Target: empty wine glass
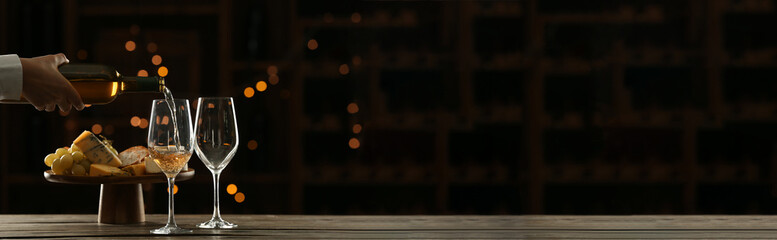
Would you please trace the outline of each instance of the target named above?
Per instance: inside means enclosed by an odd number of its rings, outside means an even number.
[[[193,231],[177,227],[174,217],[174,189],[175,178],[189,160],[193,152],[192,126],[190,116],[189,101],[184,99],[177,99],[172,101],[173,107],[167,100],[159,99],[152,102],[151,123],[150,123],[147,143],[150,154],[154,162],[158,164],[160,168],[167,177],[169,197],[168,202],[168,220],[166,225],[161,228],[149,231],[154,234],[170,234],[189,233]]]
[[[234,228],[238,225],[227,222],[221,218],[219,207],[219,180],[221,172],[229,163],[236,152],[239,143],[238,132],[233,101],[231,97],[200,97],[198,101],[196,116],[195,132],[196,140],[196,151],[200,159],[208,169],[212,172],[214,188],[213,186],[214,206],[213,215],[210,220],[196,225],[201,228]]]

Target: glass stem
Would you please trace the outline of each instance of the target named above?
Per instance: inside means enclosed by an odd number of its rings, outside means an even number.
[[[211,217],[215,220],[221,220],[220,210],[219,195],[219,187],[220,171],[214,171],[212,175],[213,175],[213,180],[214,188],[213,186],[214,195],[213,193],[214,199],[214,206],[213,217]]]
[[[167,179],[168,183],[169,201],[168,199],[168,218],[167,225],[172,227],[177,225],[174,218],[174,198],[173,200],[174,194],[174,184],[175,180],[173,176],[173,178],[168,177]]]

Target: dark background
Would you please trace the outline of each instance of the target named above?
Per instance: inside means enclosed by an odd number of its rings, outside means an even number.
[[[16,53],[25,58],[64,51],[72,62],[100,63],[113,66],[128,76],[142,69],[157,75],[150,57],[159,53],[170,72],[166,79],[175,96],[195,101],[198,96],[234,96],[241,138],[239,151],[222,177],[222,213],[395,214],[777,214],[777,35],[774,30],[777,17],[774,0],[654,0],[390,1],[288,1],[138,0],[0,1],[0,53]],[[0,213],[96,213],[99,187],[48,183],[42,177],[44,155],[68,144],[81,132],[98,124],[119,150],[144,143],[147,129],[131,125],[131,117],[147,118],[151,99],[162,97],[157,94],[125,94],[112,103],[69,114],[38,112],[28,105],[1,105],[0,113]],[[178,182],[177,213],[209,213],[211,209],[211,178],[195,155],[189,165],[198,171],[194,180]],[[144,186],[148,213],[166,213],[164,183]],[[241,204],[223,190],[227,184],[235,184],[247,198]],[[258,81],[271,82],[264,92],[255,88]],[[134,52],[125,50],[126,41],[137,43]],[[159,47],[153,54],[147,47],[152,43]],[[359,111],[347,111],[352,102]],[[354,133],[354,123],[364,128]]]

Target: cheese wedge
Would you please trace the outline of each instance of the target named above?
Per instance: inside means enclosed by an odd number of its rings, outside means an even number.
[[[129,176],[129,173],[125,172],[118,168],[113,166],[103,164],[99,164],[95,163],[90,166],[89,176]]]
[[[75,139],[73,143],[77,146],[92,163],[104,164],[116,167],[121,166],[122,163],[118,156],[111,151],[100,139],[89,131],[84,131],[79,137]]]
[[[134,164],[121,168],[121,170],[122,170],[129,173],[130,175],[135,176],[145,175],[145,164],[141,163],[136,163],[138,164]]]
[[[150,156],[146,156],[144,159],[145,171],[147,173],[161,173],[162,171],[158,164],[154,162],[152,158]]]

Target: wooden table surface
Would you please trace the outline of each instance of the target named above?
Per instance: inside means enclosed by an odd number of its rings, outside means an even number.
[[[160,238],[195,239],[230,238],[255,239],[484,239],[528,238],[533,239],[771,239],[777,238],[777,216],[692,215],[688,216],[660,215],[614,216],[331,216],[309,215],[226,215],[225,219],[238,224],[240,228],[229,230],[195,229],[194,224],[209,219],[210,215],[176,215],[180,226],[194,230],[193,234],[166,236],[149,235],[149,230],[161,227],[166,219],[166,215],[155,214],[147,216],[147,222],[140,224],[116,225],[96,223],[96,215],[0,215],[0,238],[20,239],[39,238],[104,239],[137,239]]]

